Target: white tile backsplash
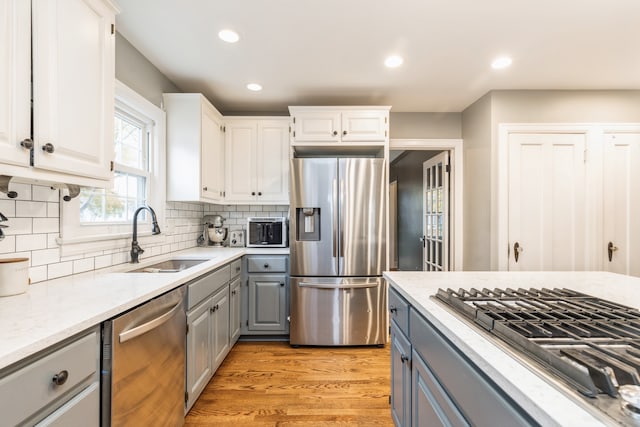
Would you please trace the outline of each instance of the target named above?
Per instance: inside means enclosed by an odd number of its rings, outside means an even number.
[[[57,242],[60,230],[60,211],[59,190],[43,185],[19,183],[11,183],[11,189],[19,193],[17,199],[8,199],[5,194],[0,193],[0,211],[10,220],[4,223],[10,227],[3,229],[6,235],[0,242],[0,258],[7,258],[17,256],[29,257],[31,266],[29,272],[32,283],[129,262],[129,249],[130,239],[126,239],[126,246],[117,249],[99,250],[90,249],[83,254],[61,257],[60,248]],[[288,216],[288,206],[272,205],[218,205],[184,202],[167,202],[165,206],[165,224],[159,224],[163,233],[159,236],[146,237],[139,239],[145,252],[140,259],[165,254],[196,246],[198,238],[203,230],[203,215],[219,214],[226,218],[225,224],[230,230],[246,229],[246,217],[257,216]]]

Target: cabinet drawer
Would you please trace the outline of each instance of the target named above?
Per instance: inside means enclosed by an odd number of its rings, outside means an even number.
[[[230,263],[231,277],[232,278],[236,277],[236,276],[240,275],[241,271],[241,263],[242,265],[241,259],[238,259]]]
[[[254,273],[258,272],[262,273],[281,272],[286,272],[286,256],[252,256],[247,259],[248,273]]]
[[[395,322],[399,328],[405,335],[409,336],[409,304],[399,293],[392,288],[389,288],[389,311],[391,320]]]
[[[70,391],[74,388],[92,377],[97,380],[99,361],[99,341],[97,331],[79,339],[48,355],[41,358],[0,380],[0,411],[3,425],[16,425]],[[60,377],[66,370],[66,381],[59,385],[54,384],[54,375]]]
[[[99,427],[100,419],[100,395],[99,382],[95,382],[80,393],[67,402],[53,413],[37,424],[35,427],[65,427],[70,426]]]
[[[191,309],[197,305],[220,287],[228,283],[231,277],[231,270],[229,264],[223,267],[194,280],[188,285],[187,300],[187,310]]]

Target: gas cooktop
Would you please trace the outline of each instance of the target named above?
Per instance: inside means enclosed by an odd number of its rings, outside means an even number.
[[[520,354],[534,361],[549,373],[580,393],[585,400],[622,425],[640,426],[640,310],[567,289],[476,289],[464,290],[440,289],[435,297],[491,334],[499,338]]]

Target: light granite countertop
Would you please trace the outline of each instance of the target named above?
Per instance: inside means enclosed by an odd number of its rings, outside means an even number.
[[[640,309],[640,278],[603,272],[413,272],[385,272],[384,275],[391,287],[397,291],[500,387],[544,426],[592,426],[617,425],[580,399],[576,392],[551,381],[541,373],[504,347],[495,339],[484,334],[461,319],[431,297],[440,288],[464,289],[475,288],[567,288]]]
[[[289,248],[225,248],[203,247],[189,249],[143,260],[138,265],[126,264],[38,283],[30,286],[25,294],[0,298],[0,370],[54,344],[85,330],[183,284],[207,272],[215,269],[245,255],[267,254],[272,255],[285,255],[289,253]],[[163,260],[176,258],[187,259],[207,259],[208,261],[176,273],[126,273],[127,270],[144,267]]]

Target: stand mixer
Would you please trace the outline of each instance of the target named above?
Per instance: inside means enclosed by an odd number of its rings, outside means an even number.
[[[219,247],[223,246],[228,234],[228,228],[223,226],[224,220],[226,219],[219,215],[214,215],[209,217],[205,217],[205,230],[208,237],[208,241],[209,245]]]

